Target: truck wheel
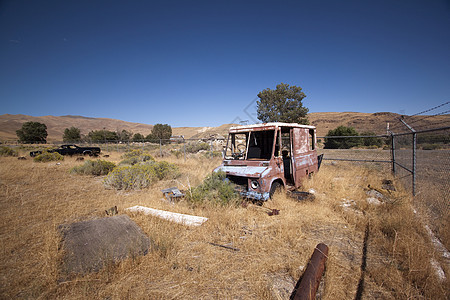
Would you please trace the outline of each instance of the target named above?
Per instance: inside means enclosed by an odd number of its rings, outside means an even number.
[[[275,193],[283,190],[283,188],[282,184],[281,184],[277,181],[273,183],[272,184],[269,194],[271,200],[272,198]]]

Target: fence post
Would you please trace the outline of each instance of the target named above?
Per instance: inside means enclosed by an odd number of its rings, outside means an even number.
[[[184,160],[186,163],[186,141],[183,137],[183,146],[184,150],[183,148],[184,154]]]
[[[399,120],[413,133],[413,138],[412,161],[412,193],[414,197],[416,194],[415,188],[416,186],[416,138],[417,132],[409,125],[402,119]]]
[[[213,156],[213,150],[212,141],[210,141],[210,157],[212,160]]]
[[[416,194],[416,155],[417,143],[416,145],[417,139],[417,135],[416,131],[414,131],[413,136],[413,155],[412,159],[413,169],[413,176],[412,180],[413,196],[417,195]]]
[[[162,150],[162,141],[160,138],[160,156],[163,157]]]
[[[395,160],[395,137],[393,133],[391,133],[391,151],[392,167],[392,171],[395,176],[396,171]]]

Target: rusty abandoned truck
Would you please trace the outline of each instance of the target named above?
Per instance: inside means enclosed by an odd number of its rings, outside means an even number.
[[[301,125],[296,123],[283,123],[276,122],[270,123],[238,126],[230,128],[226,146],[224,150],[224,158],[222,164],[213,171],[222,171],[226,173],[226,178],[236,185],[241,196],[257,202],[267,201],[279,189],[293,190],[299,187],[303,179],[313,173],[317,172],[320,167],[322,156],[317,157],[316,144],[316,130],[314,126]]]

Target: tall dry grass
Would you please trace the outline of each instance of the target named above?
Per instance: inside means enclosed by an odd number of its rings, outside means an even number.
[[[280,193],[262,207],[251,205],[244,207],[191,206],[185,201],[173,204],[163,201],[161,190],[172,186],[187,189],[200,183],[207,174],[220,163],[220,159],[210,159],[192,156],[186,160],[174,157],[157,158],[177,164],[182,175],[175,180],[159,181],[147,190],[126,192],[104,189],[102,177],[74,175],[69,172],[71,168],[82,163],[68,157],[58,165],[54,162],[38,163],[5,157],[0,158],[0,206],[2,212],[0,238],[2,255],[0,262],[0,298],[11,298],[179,299],[220,298],[259,299],[287,299],[296,282],[301,275],[317,243],[324,242],[331,248],[321,294],[323,299],[353,299],[358,285],[365,226],[370,220],[369,257],[365,295],[383,295],[387,298],[423,296],[427,298],[432,294],[439,298],[446,298],[445,290],[434,284],[433,270],[419,266],[433,254],[419,252],[411,241],[420,241],[418,248],[431,251],[430,246],[413,217],[408,215],[408,198],[400,192],[394,196],[391,204],[372,208],[367,202],[365,189],[369,183],[376,187],[381,177],[379,172],[357,166],[339,165],[325,165],[317,175],[304,183],[305,189],[314,188],[317,192],[315,201],[298,202]],[[129,215],[155,243],[146,256],[124,260],[116,265],[109,265],[99,272],[77,277],[69,281],[62,281],[59,267],[63,254],[57,227],[62,224],[105,216],[104,210],[116,204],[120,214],[125,214],[124,208],[136,205],[208,217],[208,221],[200,227],[186,227],[148,216],[133,214]],[[111,152],[108,160],[118,163],[122,154]],[[354,201],[355,205],[346,210],[341,205],[344,199]],[[272,208],[280,209],[280,215],[270,216],[266,213]],[[239,250],[235,251],[215,245],[223,245]],[[405,217],[412,218],[405,224],[401,223]]]
[[[424,228],[424,224],[419,216],[414,213],[410,193],[404,190],[400,184],[396,183],[396,191],[382,190],[382,179],[396,180],[380,166],[375,165],[371,168],[363,167],[355,167],[355,164],[345,163],[332,164],[327,166],[327,172],[321,172],[311,180],[305,183],[305,187],[326,187],[322,195],[330,202],[335,201],[335,210],[340,210],[350,226],[355,226],[361,234],[368,229],[367,254],[364,296],[370,298],[390,298],[394,299],[405,298],[448,299],[450,283],[448,276],[450,272],[448,261],[442,258],[436,250]],[[371,189],[379,191],[383,194],[382,204],[378,205],[369,204],[367,192]],[[439,262],[447,277],[444,281],[438,276],[437,271],[432,265],[433,260]],[[342,207],[343,202],[353,204],[348,207]]]

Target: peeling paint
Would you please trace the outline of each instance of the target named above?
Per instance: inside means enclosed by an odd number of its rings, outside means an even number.
[[[237,176],[252,177],[260,177],[263,172],[269,168],[265,167],[244,166],[221,166],[215,170],[219,171],[223,171],[228,174]]]

